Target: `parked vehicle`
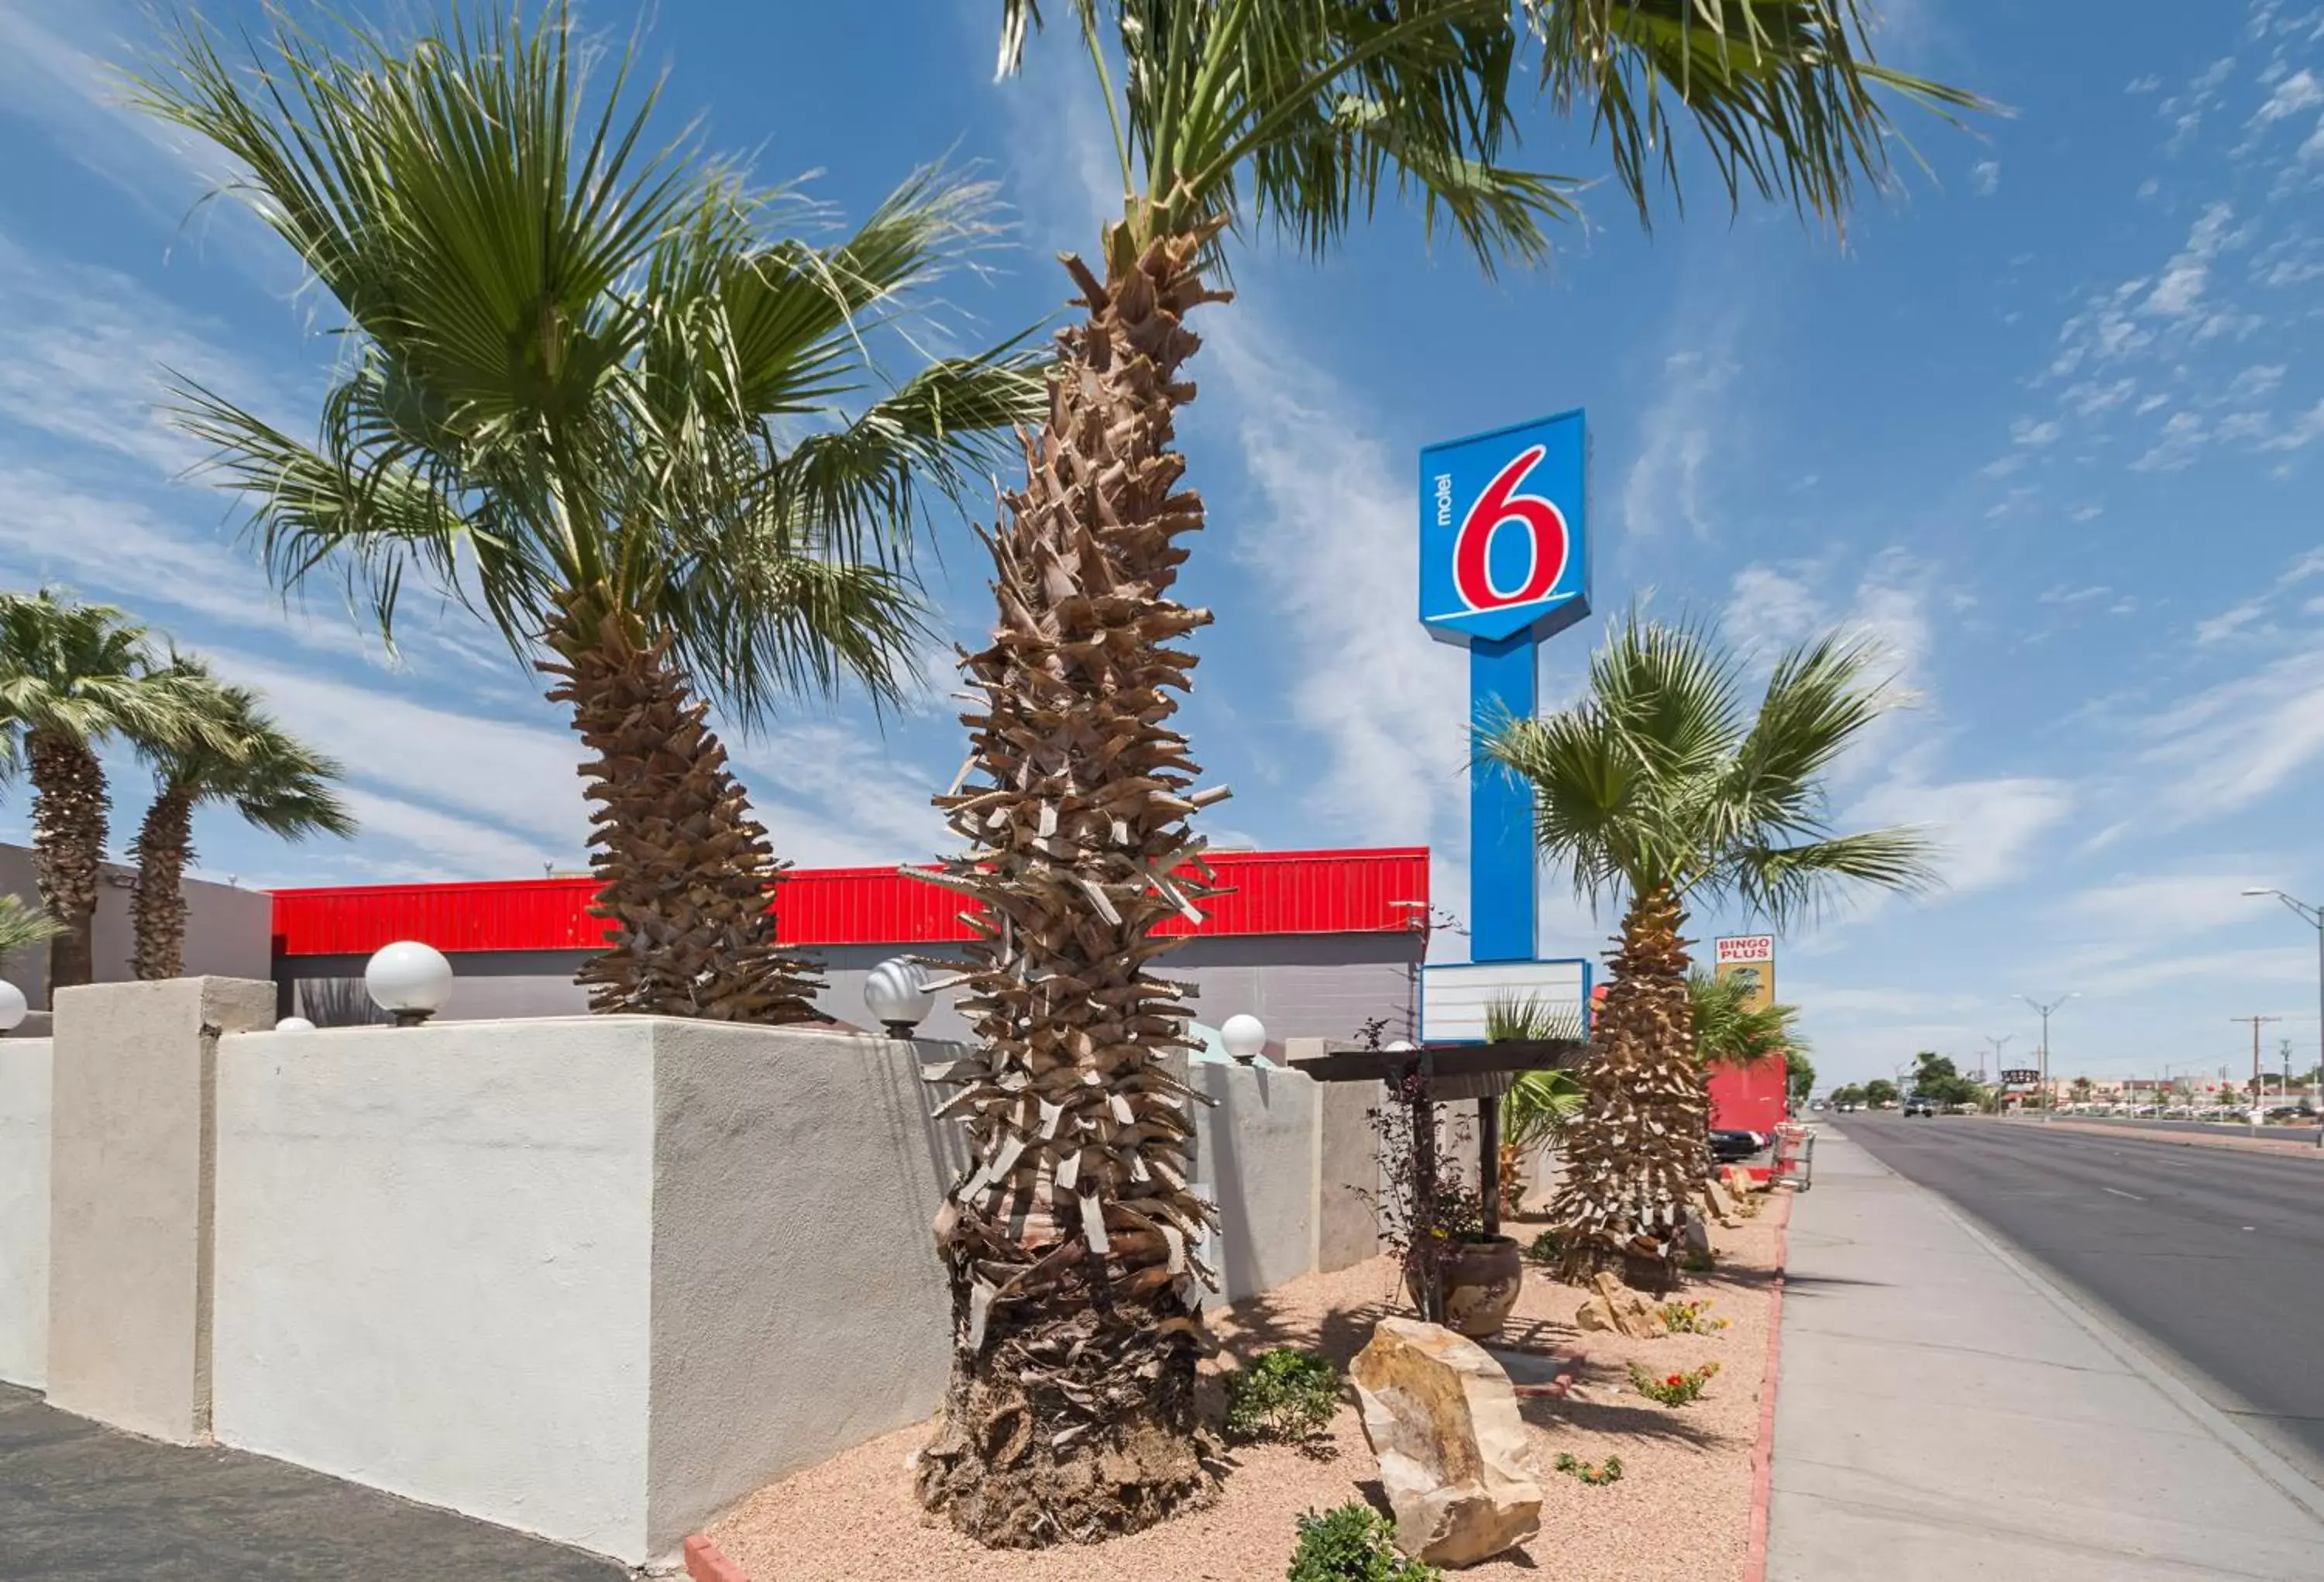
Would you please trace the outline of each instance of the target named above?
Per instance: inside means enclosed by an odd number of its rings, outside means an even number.
[[[1766,1134],[1745,1130],[1714,1129],[1708,1133],[1713,1159],[1720,1163],[1739,1162],[1764,1150],[1769,1144]]]

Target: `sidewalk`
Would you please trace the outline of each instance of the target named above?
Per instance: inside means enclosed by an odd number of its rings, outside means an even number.
[[[1951,1212],[1941,1198],[1892,1172],[1830,1128],[1818,1138],[1814,1188],[1793,1205],[1775,1427],[1768,1574],[1769,1582],[1953,1582],[1978,1577],[2039,1582],[2124,1582],[2192,1577],[2308,1579],[2324,1576],[2324,1494]]]
[[[618,1582],[630,1574],[616,1563],[272,1460],[231,1450],[171,1447],[121,1433],[49,1407],[30,1392],[0,1385],[0,1578],[14,1582]]]

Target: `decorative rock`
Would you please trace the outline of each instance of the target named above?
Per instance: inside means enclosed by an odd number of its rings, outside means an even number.
[[[1738,1164],[1729,1164],[1723,1167],[1719,1173],[1720,1179],[1738,1201],[1745,1200],[1762,1189],[1762,1184],[1747,1167]]]
[[[1712,1179],[1705,1183],[1705,1194],[1709,1200],[1713,1213],[1722,1225],[1731,1226],[1737,1223],[1735,1201],[1718,1180]]]
[[[1599,1294],[1587,1300],[1576,1311],[1575,1325],[1582,1330],[1614,1331],[1634,1339],[1659,1338],[1669,1331],[1658,1313],[1637,1294],[1625,1288],[1610,1273],[1600,1272],[1592,1281]]]
[[[1368,1439],[1379,1459],[1382,1483],[1396,1519],[1395,1542],[1399,1551],[1425,1563],[1458,1568],[1476,1564],[1529,1539],[1538,1531],[1542,1491],[1526,1468],[1525,1437],[1511,1382],[1484,1348],[1444,1328],[1412,1319],[1382,1319],[1351,1367]]]

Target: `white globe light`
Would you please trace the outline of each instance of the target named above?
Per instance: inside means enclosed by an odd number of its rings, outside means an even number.
[[[1397,1040],[1386,1045],[1385,1050],[1388,1052],[1414,1052],[1419,1046],[1410,1040]]]
[[[442,1007],[453,988],[454,972],[444,954],[425,944],[406,940],[388,944],[372,956],[364,969],[364,985],[371,999],[401,1026],[419,1025]]]
[[[863,990],[864,1003],[872,1014],[892,1035],[908,1037],[933,1008],[936,997],[918,965],[900,956],[881,962],[866,976]]]
[[[28,1001],[20,987],[0,979],[0,1032],[11,1032],[23,1022],[28,1013]]]
[[[1238,1013],[1226,1019],[1219,1030],[1221,1041],[1229,1054],[1239,1062],[1248,1063],[1262,1050],[1267,1041],[1267,1031],[1259,1019],[1248,1013]]]
[[[312,1032],[317,1030],[316,1023],[303,1016],[293,1015],[281,1018],[276,1023],[275,1032]]]

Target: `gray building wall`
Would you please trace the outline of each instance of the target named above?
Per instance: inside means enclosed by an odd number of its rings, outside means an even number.
[[[1267,1027],[1271,1043],[1290,1038],[1351,1039],[1370,1018],[1388,1017],[1389,1039],[1411,1036],[1421,944],[1419,935],[1400,932],[1374,934],[1246,935],[1196,938],[1154,963],[1156,974],[1193,983],[1198,993],[1189,1003],[1195,1019],[1214,1028],[1239,1012],[1257,1015]],[[877,964],[899,954],[942,955],[943,946],[874,945],[818,948],[829,985],[819,1002],[829,1014],[859,1025],[870,1021],[862,1001],[862,981]],[[969,1039],[970,1027],[945,995],[923,1026],[925,1036],[947,1040]]]
[[[271,976],[272,901],[269,893],[188,878],[180,885],[189,910],[185,952],[187,974],[263,980]],[[98,982],[134,981],[134,932],[131,903],[135,869],[106,863],[95,921],[95,976]],[[47,948],[39,946],[0,961],[0,976],[18,985],[36,1012],[48,1005]],[[40,905],[32,851],[20,846],[0,844],[0,892],[16,895],[31,907]]]
[[[1389,1018],[1388,1038],[1410,1037],[1421,943],[1416,934],[1255,935],[1199,938],[1158,960],[1156,972],[1195,984],[1198,993],[1190,1003],[1196,1020],[1214,1027],[1239,1012],[1259,1015],[1274,1042],[1291,1038],[1351,1039],[1372,1017]],[[464,951],[452,956],[456,985],[439,1021],[579,1014],[586,1012],[586,995],[572,979],[590,951]],[[303,1014],[321,1026],[354,1025],[382,1020],[363,991],[364,956],[287,957],[276,964],[282,1014]],[[820,962],[827,984],[818,1005],[840,1022],[868,1029],[872,1022],[862,998],[864,980],[878,964],[900,954],[942,955],[945,946],[880,945],[817,947],[803,952]],[[972,1032],[946,994],[919,1030],[923,1037],[964,1041]]]

